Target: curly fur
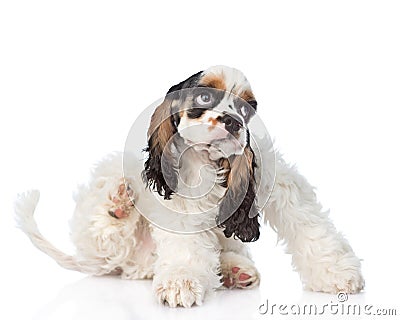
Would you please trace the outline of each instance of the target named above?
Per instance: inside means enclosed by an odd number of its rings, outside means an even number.
[[[161,196],[163,196],[165,200],[170,200],[173,193],[176,188],[178,179],[175,166],[168,167],[168,170],[162,170],[161,165],[161,160],[163,152],[158,150],[158,148],[154,147],[154,143],[155,137],[151,136],[149,140],[149,145],[143,150],[148,153],[148,157],[145,163],[145,168],[142,174],[143,180],[150,189],[157,192]],[[166,180],[170,182],[167,184]],[[164,157],[166,154],[164,152]]]

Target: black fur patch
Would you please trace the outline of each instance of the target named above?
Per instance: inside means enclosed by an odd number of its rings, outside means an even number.
[[[255,201],[256,199],[256,186],[254,172],[256,165],[254,154],[250,147],[253,157],[252,164],[252,170],[253,174],[249,180],[247,190],[242,191],[246,192],[243,198],[243,192],[241,195],[235,194],[228,189],[227,192],[220,205],[219,214],[216,221],[217,221],[218,227],[224,228],[224,235],[228,238],[233,235],[243,242],[250,242],[258,240],[260,235],[260,224],[258,220],[259,214]],[[237,208],[236,211],[231,214],[231,208]],[[243,199],[243,200],[239,205],[238,199]]]
[[[145,168],[142,174],[142,178],[148,188],[149,187],[154,191],[156,191],[160,196],[164,196],[164,199],[169,200],[174,192],[177,185],[177,174],[173,166],[164,166],[164,172],[162,169],[162,164],[161,160],[162,154],[156,151],[155,148],[151,148],[150,146],[153,145],[152,138],[154,137],[150,137],[148,145],[143,151],[148,152],[148,157],[145,163]],[[166,179],[169,183],[167,185]],[[165,170],[168,169],[168,172]]]
[[[200,78],[200,76],[203,71],[199,71],[198,73],[194,74],[185,80],[175,85],[174,85],[168,90],[167,95],[180,90],[190,88],[196,87]]]
[[[194,108],[187,109],[187,114],[188,118],[193,119],[200,118],[204,113],[207,109],[201,108],[196,108],[198,107]]]

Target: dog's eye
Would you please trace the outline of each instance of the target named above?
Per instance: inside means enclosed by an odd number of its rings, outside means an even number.
[[[195,99],[196,103],[201,106],[206,106],[212,103],[212,97],[211,93],[207,92],[201,92]]]

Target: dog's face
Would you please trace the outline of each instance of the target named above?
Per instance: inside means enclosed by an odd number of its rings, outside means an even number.
[[[209,151],[211,160],[228,157],[235,154],[242,154],[247,144],[247,124],[256,111],[257,104],[248,82],[240,71],[225,67],[213,67],[201,73],[196,74],[178,85],[171,88],[168,94],[175,98],[172,104],[172,110],[178,133],[187,143]]]
[[[248,126],[249,121],[256,111],[257,104],[248,81],[240,71],[229,67],[217,66],[195,74],[169,89],[163,102],[156,109],[153,114],[148,132],[148,146],[146,150],[149,154],[143,174],[144,182],[168,201],[176,190],[178,183],[178,171],[179,161],[174,153],[181,146],[188,147],[200,152],[207,152],[210,161],[221,167],[226,173],[224,184],[227,188],[225,195],[219,204],[218,225],[225,228],[224,232],[227,237],[234,235],[243,241],[255,241],[259,235],[258,213],[255,203],[255,184],[254,171],[256,164],[253,151],[250,146]]]

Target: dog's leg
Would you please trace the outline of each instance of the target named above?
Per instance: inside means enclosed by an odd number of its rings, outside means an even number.
[[[211,232],[204,232],[196,234],[189,234],[181,235],[155,228],[153,231],[153,238],[156,242],[158,258],[154,266],[153,288],[158,301],[161,303],[166,303],[171,307],[183,306],[184,307],[190,307],[194,304],[201,305],[206,293],[220,287],[219,264],[218,238]]]
[[[122,154],[111,154],[97,165],[87,185],[81,186],[76,196],[76,209],[71,224],[71,236],[76,248],[79,259],[85,261],[94,261],[101,266],[101,274],[120,273],[122,278],[137,279],[148,278],[152,276],[152,264],[154,249],[148,225],[134,206],[134,201],[138,198],[140,190],[133,189],[131,179],[124,179],[122,169]]]
[[[108,156],[98,164],[94,170],[87,185],[81,185],[75,194],[76,208],[70,223],[72,240],[76,248],[76,255],[68,255],[59,250],[48,241],[40,232],[33,216],[39,197],[39,191],[33,191],[21,194],[15,204],[16,217],[20,228],[25,232],[35,246],[51,257],[58,263],[65,268],[95,275],[118,274],[125,278],[147,278],[152,276],[152,266],[154,259],[154,247],[147,222],[142,219],[139,213],[132,204],[129,194],[133,200],[138,196],[123,178],[122,165],[122,154],[115,153]]]
[[[226,238],[219,228],[217,233],[222,249],[220,256],[221,270],[223,285],[230,289],[236,288],[245,289],[250,289],[256,287],[260,281],[260,275],[255,266],[254,262],[252,260],[247,245],[240,241],[232,238]]]
[[[356,293],[363,289],[364,281],[361,272],[360,260],[356,256],[345,238],[337,232],[327,213],[321,211],[322,207],[317,201],[316,196],[312,188],[305,178],[300,175],[295,168],[287,165],[278,154],[276,169],[276,179],[274,189],[269,202],[264,210],[265,216],[273,229],[277,231],[279,239],[283,240],[287,245],[287,252],[292,254],[292,262],[294,267],[299,273],[305,288],[311,290],[332,293],[343,291],[350,293]]]
[[[79,259],[86,260],[93,260],[102,265],[103,272],[114,274],[120,273],[122,278],[142,278],[145,273],[140,266],[136,258],[136,248],[139,244],[137,238],[140,214],[135,209],[132,202],[129,197],[128,190],[125,186],[124,179],[116,174],[111,174],[107,176],[94,177],[93,181],[87,188],[83,186],[77,200],[77,204],[74,216],[71,222],[71,236],[76,248]]]

